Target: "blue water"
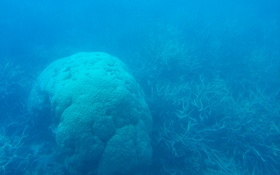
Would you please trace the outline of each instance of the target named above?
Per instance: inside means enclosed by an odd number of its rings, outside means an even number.
[[[129,70],[141,87],[153,119],[153,126],[149,134],[152,153],[151,161],[144,167],[130,169],[128,174],[199,175],[221,174],[260,175],[280,175],[280,12],[280,1],[275,0],[261,1],[229,1],[215,0],[183,1],[153,0],[131,1],[127,0],[117,1],[109,0],[99,1],[95,0],[65,1],[44,0],[38,1],[0,0],[0,174],[6,175],[57,174],[63,175],[82,174],[98,174],[95,169],[99,164],[99,160],[83,163],[76,169],[76,165],[71,165],[58,146],[52,126],[55,120],[52,112],[45,111],[36,116],[29,109],[30,93],[40,74],[48,65],[56,60],[81,52],[105,52],[117,57],[126,64]],[[122,169],[115,174],[125,174]]]

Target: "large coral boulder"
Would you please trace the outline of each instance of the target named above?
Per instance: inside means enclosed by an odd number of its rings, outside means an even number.
[[[151,150],[149,133],[151,130],[152,120],[150,112],[144,99],[141,90],[133,77],[128,71],[126,66],[117,58],[105,53],[95,52],[91,53],[79,53],[69,57],[57,60],[48,66],[40,75],[37,82],[34,86],[30,96],[29,105],[30,112],[37,115],[37,117],[50,117],[52,121],[51,127],[56,139],[57,145],[61,148],[65,166],[70,174],[95,174],[102,175],[125,174],[130,174],[143,168],[151,161],[152,150]],[[48,116],[44,115],[46,110],[49,111]]]

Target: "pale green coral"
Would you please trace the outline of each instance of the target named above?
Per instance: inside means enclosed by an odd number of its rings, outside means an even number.
[[[131,74],[127,70],[126,66],[118,59],[105,53],[97,53],[79,53],[72,56],[55,61],[44,70],[39,77],[37,86],[35,84],[30,99],[30,106],[31,112],[38,111],[42,108],[42,102],[37,102],[42,100],[44,104],[49,104],[49,109],[54,119],[53,128],[56,138],[57,143],[65,152],[66,165],[71,173],[88,173],[98,171],[98,174],[128,173],[133,169],[145,166],[151,161],[151,151],[149,133],[151,129],[152,119],[148,108],[143,97],[141,90]],[[109,171],[107,167],[111,167]]]

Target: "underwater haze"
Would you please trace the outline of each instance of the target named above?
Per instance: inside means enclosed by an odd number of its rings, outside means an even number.
[[[81,0],[77,1],[45,0],[0,0],[0,175],[189,175],[280,175],[280,1],[243,0],[199,0],[195,1],[185,0]]]

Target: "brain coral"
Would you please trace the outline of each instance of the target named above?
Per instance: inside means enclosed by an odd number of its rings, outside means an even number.
[[[117,58],[105,53],[97,52],[91,53],[79,53],[56,61],[49,65],[40,75],[37,82],[34,86],[29,99],[29,108],[32,113],[40,114],[47,110],[51,118],[53,131],[56,139],[57,145],[61,148],[65,166],[71,174],[96,174],[101,175],[124,174],[129,174],[144,167],[150,162],[152,153],[149,134],[151,129],[152,121],[151,115],[138,84],[133,77],[128,71],[126,66]]]

